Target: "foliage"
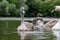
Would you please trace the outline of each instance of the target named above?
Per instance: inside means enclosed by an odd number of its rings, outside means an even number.
[[[10,3],[15,4],[18,9],[20,5],[20,0],[6,0]]]
[[[51,10],[55,7],[53,6],[60,5],[60,0],[56,1],[58,0],[0,0],[0,16],[20,16],[19,12],[20,14],[20,11],[19,10],[22,5],[25,7],[26,14],[24,15],[27,17],[36,17],[38,13],[44,14],[42,15],[45,17],[60,17],[59,14],[60,16],[60,12],[55,12],[51,13]],[[26,1],[27,1],[27,2],[26,3]]]
[[[6,0],[2,0],[4,1],[0,2],[0,16],[15,16],[17,14],[17,10],[18,10],[16,7],[16,5],[11,3],[10,5],[9,2]]]
[[[9,2],[5,1],[7,0],[2,0],[4,1],[0,2],[0,15],[6,15],[8,12],[8,8]]]
[[[27,0],[27,3],[26,3],[28,6],[29,8],[27,14],[29,14],[28,16],[34,16],[34,15],[37,16],[37,13],[42,13],[45,17],[58,17],[57,15],[59,15],[59,13],[58,14],[55,12],[54,13],[51,13],[51,11],[54,8],[54,6],[56,6],[56,5],[60,5],[60,0],[57,1],[57,0]],[[57,14],[57,15],[56,15]]]

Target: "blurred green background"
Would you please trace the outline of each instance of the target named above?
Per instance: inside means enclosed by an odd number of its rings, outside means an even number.
[[[25,12],[25,17],[36,17],[37,15],[37,13],[39,13],[43,14],[44,17],[60,17],[59,14],[60,16],[60,12],[55,12],[51,13],[51,10],[55,7],[53,6],[60,5],[60,0],[0,0],[0,17],[20,17],[20,16],[19,12],[20,14],[19,10],[22,4],[23,4],[23,5],[25,8],[26,14]]]

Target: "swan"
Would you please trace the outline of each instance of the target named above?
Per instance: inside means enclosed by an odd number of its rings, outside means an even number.
[[[23,6],[20,8],[20,10],[21,20],[21,24],[17,27],[18,35],[21,36],[21,40],[25,40],[24,39],[26,35],[25,31],[26,32],[29,31],[33,31],[34,30],[34,26],[33,23],[25,22],[24,17],[25,11],[23,10],[25,10]]]
[[[60,30],[60,18],[57,23],[55,23],[57,24],[53,26],[52,29],[56,30],[54,29],[59,30]],[[60,6],[55,6],[55,8],[50,12],[59,11],[60,11]]]
[[[60,11],[60,6],[54,6],[54,9],[50,12],[59,11]]]
[[[53,26],[57,23],[57,20],[52,20],[48,21],[48,22],[44,24],[47,28],[47,29],[51,30]]]
[[[33,21],[34,26],[36,30],[37,31],[44,32],[44,28],[45,30],[46,28],[44,24],[44,22],[42,18],[43,15],[40,13],[38,13],[37,16]],[[40,17],[39,18],[39,16],[40,16]]]
[[[55,20],[51,20],[44,24],[44,20],[42,18],[43,15],[40,13],[38,13],[37,18],[36,17],[33,21],[34,26],[40,30],[41,30],[42,33],[44,29],[51,30],[54,25],[59,21]],[[39,17],[40,16],[42,17]]]
[[[56,40],[60,40],[60,25],[59,27],[60,23],[60,20],[57,21],[59,22],[55,23],[57,24],[53,26],[52,29],[53,34],[56,36]]]
[[[60,40],[60,19],[59,19],[56,24],[52,27],[52,31],[55,36],[57,37],[56,40]],[[50,12],[59,11],[60,11],[60,6],[55,6],[55,8]]]
[[[21,20],[22,18],[21,23],[21,24],[22,25],[18,26],[17,31],[32,31],[34,27],[33,28],[33,23],[25,22],[24,19],[24,13],[25,15],[24,7],[21,7],[20,10]]]

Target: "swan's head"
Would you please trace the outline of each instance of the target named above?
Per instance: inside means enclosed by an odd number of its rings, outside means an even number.
[[[51,13],[55,11],[60,11],[60,6],[54,6],[53,11],[52,9]]]
[[[25,9],[22,5],[20,9],[21,14],[25,14]]]
[[[39,14],[38,12],[37,17],[41,16],[40,17],[44,16],[40,13]]]
[[[39,18],[34,19],[33,22],[34,25],[38,24],[43,23],[43,19],[39,17]]]

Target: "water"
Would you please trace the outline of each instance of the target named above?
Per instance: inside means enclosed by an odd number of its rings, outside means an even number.
[[[26,30],[23,34],[23,32],[21,33],[20,31],[20,35],[21,37],[22,35],[21,40],[25,39],[23,40],[29,40],[27,39],[34,40],[54,40],[55,38],[55,37],[52,33],[46,32],[38,32],[40,31],[36,32],[38,31],[32,32],[28,31],[27,33]]]
[[[56,40],[60,40],[60,30],[52,30],[54,35],[56,36]]]
[[[22,35],[20,34],[21,32],[18,34],[16,28],[20,25],[20,21],[0,21],[0,40],[21,40],[21,36],[23,36],[24,38],[22,39],[27,40],[57,40],[59,38],[55,37],[57,36],[53,34],[53,31],[49,31],[49,32],[45,30],[45,32],[41,33],[43,32],[31,32],[27,31],[29,32],[24,32]],[[26,36],[24,36],[24,35],[25,35]]]

